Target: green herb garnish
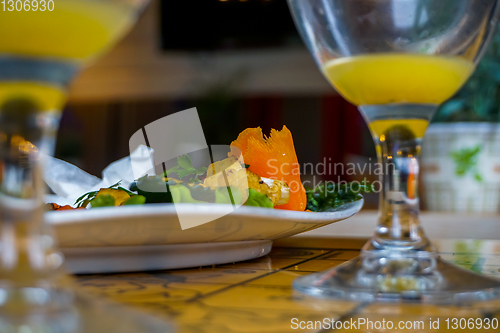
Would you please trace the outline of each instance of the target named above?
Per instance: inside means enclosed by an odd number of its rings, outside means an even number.
[[[314,212],[324,212],[333,210],[345,204],[363,199],[361,193],[370,193],[374,192],[373,185],[369,184],[366,181],[361,183],[357,182],[341,184],[337,184],[330,182],[326,182],[319,185],[313,189],[309,188],[306,188],[307,196],[307,209]]]
[[[189,155],[184,155],[177,157],[177,165],[167,170],[164,174],[165,177],[172,177],[172,173],[175,173],[181,179],[190,176],[194,176],[194,178],[191,178],[190,181],[195,182],[200,182],[199,176],[203,175],[207,171],[207,167],[202,167],[197,169],[193,167],[191,159]]]
[[[87,193],[86,193],[80,197],[75,201],[75,204],[77,208],[86,207],[96,196],[99,191],[92,191]],[[129,190],[120,186],[121,185],[121,181],[118,182],[110,186],[109,189],[113,189],[120,190],[124,191],[132,197],[137,195]]]

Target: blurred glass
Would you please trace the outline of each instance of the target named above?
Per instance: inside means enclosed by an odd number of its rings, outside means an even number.
[[[89,305],[71,292],[64,273],[61,269],[64,257],[55,249],[55,241],[51,232],[43,222],[44,207],[43,196],[45,187],[42,177],[42,154],[52,154],[61,109],[66,100],[66,91],[69,83],[82,67],[110,48],[134,23],[148,0],[31,0],[27,1],[4,1],[0,6],[0,232],[0,332],[69,332],[96,331],[96,327],[107,322],[118,328],[119,318],[108,313],[109,320],[104,317],[106,311],[99,313],[92,310],[95,304]],[[94,322],[91,329],[88,322],[91,318]],[[134,327],[129,323],[125,330]]]

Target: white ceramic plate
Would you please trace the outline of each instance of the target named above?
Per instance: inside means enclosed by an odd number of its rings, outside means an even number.
[[[68,268],[74,273],[97,273],[170,269],[219,264],[251,259],[265,255],[270,251],[274,239],[287,237],[351,217],[361,209],[363,200],[342,206],[333,212],[317,213],[276,210],[255,207],[241,206],[231,213],[211,222],[186,230],[181,229],[176,209],[193,216],[220,216],[219,210],[228,211],[226,205],[202,204],[153,204],[148,205],[102,208],[85,211],[70,211],[48,212],[45,217],[47,222],[54,225],[62,251],[65,255]]]

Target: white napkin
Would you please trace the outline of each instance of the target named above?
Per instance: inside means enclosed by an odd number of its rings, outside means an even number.
[[[44,180],[56,195],[46,195],[45,201],[62,205],[73,205],[77,198],[88,192],[106,188],[121,181],[121,187],[128,188],[135,179],[132,167],[131,158],[134,158],[134,164],[143,162],[146,167],[151,164],[152,149],[141,144],[131,155],[114,162],[104,169],[102,173],[102,179],[89,174],[76,166],[50,156],[44,156],[44,161],[45,165],[44,172]],[[147,167],[145,170],[151,168]]]

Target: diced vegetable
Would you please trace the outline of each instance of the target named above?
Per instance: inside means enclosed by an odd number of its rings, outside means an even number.
[[[124,207],[126,205],[141,205],[145,204],[146,200],[146,199],[144,196],[140,195],[136,195],[131,197],[123,203]]]
[[[104,188],[99,190],[96,196],[90,203],[93,204],[94,201],[101,196],[107,195],[111,196],[114,200],[114,204],[115,206],[119,206],[123,204],[126,200],[130,199],[130,196],[126,191],[118,189],[117,189]]]
[[[192,198],[198,200],[208,202],[215,202],[215,191],[213,190],[209,187],[204,186],[200,184],[188,184],[189,188],[191,192]]]
[[[115,206],[115,199],[112,195],[106,194],[102,194],[104,195],[97,196],[93,199],[92,199],[90,203],[92,208],[107,207]]]
[[[172,199],[173,203],[203,203],[203,202],[199,200],[195,200],[192,196],[191,192],[189,188],[181,184],[178,184],[174,185],[169,187],[169,188],[172,194]]]
[[[239,189],[233,186],[229,186],[231,187],[221,187],[216,190],[215,191],[216,200],[215,203],[228,204],[232,204],[239,205],[243,204],[243,196],[240,190]]]
[[[282,181],[267,178],[263,178],[249,170],[244,168],[242,164],[233,156],[214,163],[210,165],[207,171],[207,176],[204,181],[204,185],[213,189],[224,187],[228,184],[235,186],[242,192],[252,189],[269,197],[275,206],[279,205],[283,205],[287,203],[290,197],[290,189],[286,183]]]
[[[245,205],[250,206],[263,207],[268,208],[272,208],[274,207],[273,203],[269,198],[267,195],[262,194],[257,191],[253,189],[249,189],[249,195]]]

